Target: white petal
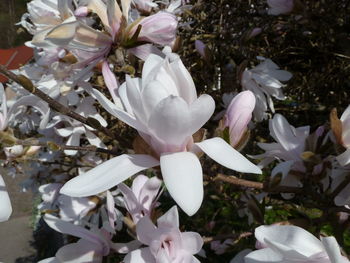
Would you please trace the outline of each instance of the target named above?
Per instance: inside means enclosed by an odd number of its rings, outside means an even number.
[[[199,130],[210,118],[214,112],[215,108],[215,102],[211,96],[205,94],[203,95],[202,95],[196,100],[191,104],[189,108],[191,117],[191,133],[193,134]]]
[[[170,194],[179,206],[190,216],[196,213],[200,207],[203,199],[203,178],[201,165],[196,155],[190,152],[178,152],[176,153],[162,154],[160,158],[161,168],[164,182]]]
[[[182,234],[181,232],[182,243],[183,249],[184,249],[190,254],[197,254],[201,249],[203,245],[203,239],[198,233],[194,232],[183,232]]]
[[[97,194],[107,190],[117,185],[138,172],[158,165],[159,161],[148,155],[129,155],[125,154],[111,159],[92,169],[87,172],[72,179],[65,184],[61,189],[60,193],[71,196],[76,197],[88,196]]]
[[[350,261],[341,255],[339,246],[335,238],[331,236],[332,237],[321,237],[321,240],[325,248],[331,263],[345,263]]]
[[[245,157],[228,144],[222,139],[218,137],[210,139],[195,144],[211,158],[220,164],[228,168],[239,172],[260,174],[263,172],[257,166],[252,163]]]
[[[348,149],[344,152],[336,157],[337,160],[341,166],[344,166],[350,163],[350,148]]]
[[[246,256],[244,258],[244,263],[292,263],[283,259],[282,255],[269,248],[264,248],[266,249],[261,249],[254,251],[250,253]]]
[[[0,176],[0,222],[7,221],[9,218],[12,212],[12,208],[8,193],[6,189],[5,183],[1,175]]]
[[[156,263],[156,261],[149,248],[147,247],[145,248],[143,248],[135,250],[131,252],[124,258],[123,262],[126,263]]]
[[[263,244],[269,243],[273,242],[274,247],[276,244],[285,245],[289,250],[280,252],[286,252],[290,253],[295,252],[295,256],[300,256],[296,254],[299,254],[308,257],[320,252],[324,251],[321,241],[311,234],[302,228],[295,226],[288,226],[272,225],[268,226],[261,226],[255,229],[255,236],[257,240]]]
[[[191,121],[189,109],[187,103],[180,97],[173,96],[169,96],[161,101],[154,109],[150,118],[148,126],[153,132],[156,136],[168,144],[173,145],[179,146],[183,145],[186,141],[188,137],[192,135],[190,128],[191,128]]]
[[[165,227],[172,228],[179,228],[179,218],[178,211],[176,206],[174,206],[170,209],[164,214],[159,218],[157,219],[157,223],[158,227],[162,227],[167,228]]]

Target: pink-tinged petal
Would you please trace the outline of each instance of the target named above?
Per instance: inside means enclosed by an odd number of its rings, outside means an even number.
[[[160,102],[158,104],[154,109],[150,117],[148,125],[150,131],[154,134],[160,139],[170,145],[181,146],[185,144],[188,137],[192,135],[192,131],[190,130],[191,124],[191,118],[188,105],[181,97],[171,95]]]
[[[269,248],[263,248],[265,249],[260,249],[252,252],[245,256],[244,259],[244,263],[280,263],[285,262],[282,260],[284,260],[282,255]]]
[[[128,49],[128,53],[129,52],[140,59],[146,61],[151,54],[156,54],[159,56],[164,56],[164,54],[156,47],[152,44],[145,44],[132,48]]]
[[[135,195],[135,196],[139,197],[142,189],[143,188],[145,184],[149,179],[148,177],[142,174],[140,174],[134,179],[131,187],[132,191]]]
[[[321,241],[326,251],[331,263],[347,263],[350,261],[341,255],[340,248],[335,238],[331,236],[332,237],[321,237]]]
[[[171,228],[179,228],[179,217],[178,213],[177,206],[175,205],[159,218],[157,219],[157,223],[158,227]]]
[[[218,137],[214,138],[208,139],[196,144],[199,148],[203,151],[211,158],[220,164],[228,168],[239,172],[248,173],[260,174],[263,172],[257,166],[252,163],[245,157],[233,148],[222,139]]]
[[[160,180],[155,176],[149,179],[148,179],[144,186],[141,190],[139,197],[140,202],[143,206],[145,208],[148,210],[149,210],[153,207],[151,207],[155,199],[156,198],[162,183],[162,181]]]
[[[211,96],[204,94],[203,94],[191,104],[190,104],[189,108],[191,121],[190,124],[190,133],[191,135],[198,131],[210,118],[214,112],[215,108],[215,102]]]
[[[148,155],[129,155],[125,154],[111,159],[92,169],[87,172],[72,179],[63,186],[60,193],[70,196],[76,197],[91,196],[105,191],[117,185],[138,172],[155,166],[159,165],[159,161]]]
[[[1,175],[0,176],[0,222],[7,221],[9,218],[12,212],[12,208],[11,203],[6,187],[5,183]]]
[[[77,17],[86,17],[88,15],[89,11],[87,7],[85,6],[80,6],[82,7],[78,7],[74,12],[74,15]]]
[[[102,261],[103,256],[98,249],[94,243],[88,242],[84,240],[80,240],[76,243],[72,243],[64,246],[57,251],[56,255],[55,255],[58,261],[58,262],[71,263],[83,262],[96,263],[101,263]]]
[[[140,248],[142,249],[138,249],[131,252],[124,258],[123,262],[126,263],[156,263],[156,259],[155,258],[152,254],[149,248]]]
[[[230,138],[230,144],[234,146],[238,143],[243,134],[247,128],[247,126],[250,121],[252,117],[252,113],[255,107],[256,100],[254,94],[250,91],[243,91],[233,98],[226,112],[226,121],[225,126],[229,126]]]
[[[139,220],[136,226],[136,230],[138,238],[139,241],[146,245],[150,245],[152,241],[156,240],[158,237],[159,233],[157,232],[157,228],[152,222],[149,217],[145,216]]]
[[[144,18],[138,23],[134,25],[129,34],[130,38],[134,34],[139,24],[142,26],[140,33],[137,40],[150,42],[161,45],[169,45],[175,40],[178,21],[176,16],[170,13],[166,12],[158,12],[155,14],[151,15]]]
[[[110,248],[114,250],[119,253],[124,254],[128,253],[131,251],[138,249],[142,244],[141,242],[137,240],[134,240],[127,243],[110,243]]]
[[[196,213],[200,207],[203,199],[203,178],[201,165],[196,155],[190,152],[178,152],[176,153],[162,154],[160,158],[161,169],[164,181],[165,184],[170,194],[177,204],[190,216]]]
[[[344,166],[350,163],[350,148],[348,149],[344,152],[336,157],[337,160],[341,166]]]
[[[107,11],[108,21],[112,31],[111,30],[112,39],[114,40],[115,37],[119,30],[121,22],[122,14],[122,13],[118,4],[116,1],[117,0],[108,0],[107,3]]]
[[[194,232],[183,232],[185,233],[181,233],[182,245],[183,249],[185,249],[190,255],[196,254],[200,251],[203,245],[204,244],[203,239],[198,233]]]
[[[65,46],[69,44],[73,39],[76,33],[76,30],[79,24],[79,22],[75,20],[71,19],[68,20],[74,20],[62,24],[54,28],[46,35],[45,40],[49,41],[54,44],[58,46]]]
[[[255,236],[258,241],[263,244],[268,244],[265,242],[273,243],[274,247],[277,244],[285,244],[288,248],[301,255],[308,257],[312,255],[323,251],[324,249],[320,240],[302,228],[295,226],[284,226],[276,225],[264,226],[264,225],[255,229]],[[290,253],[286,250],[285,252]]]
[[[45,214],[44,219],[48,226],[56,231],[61,233],[75,236],[83,239],[87,241],[91,242],[96,245],[102,249],[104,247],[109,247],[107,241],[102,238],[94,233],[82,227],[62,220],[54,216],[49,214]]]
[[[114,102],[118,101],[117,96],[117,92],[119,85],[117,80],[114,74],[109,67],[108,62],[106,61],[104,61],[102,65],[102,72],[104,79],[106,85],[114,101]],[[114,1],[116,0],[112,0]]]
[[[117,218],[115,211],[115,202],[113,197],[110,191],[107,191],[106,196],[107,194],[106,208],[107,206],[108,217],[111,228],[114,230],[115,226],[115,222]]]

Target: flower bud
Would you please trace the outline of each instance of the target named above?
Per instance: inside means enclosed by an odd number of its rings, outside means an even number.
[[[155,14],[144,18],[140,22],[133,26],[129,33],[132,37],[140,24],[142,28],[138,37],[138,41],[143,41],[150,42],[161,45],[167,45],[174,41],[176,36],[176,31],[178,23],[176,16],[172,14],[164,12],[159,12]]]
[[[250,91],[242,91],[238,95],[234,97],[229,106],[224,117],[225,121],[224,125],[229,128],[229,132],[230,144],[234,147],[240,144],[242,138],[247,129],[247,126],[250,121],[252,117],[252,113],[255,107],[255,102],[256,100],[254,94]]]

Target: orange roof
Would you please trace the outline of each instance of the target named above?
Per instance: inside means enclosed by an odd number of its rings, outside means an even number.
[[[33,57],[33,49],[25,46],[19,46],[19,47],[8,49],[0,49],[0,63],[1,65],[5,65],[8,69],[16,69],[25,64]],[[7,78],[6,78],[0,74],[0,82],[3,83],[7,81]]]

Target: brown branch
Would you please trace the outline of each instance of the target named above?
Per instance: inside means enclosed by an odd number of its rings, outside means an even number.
[[[265,192],[272,193],[298,193],[303,191],[303,189],[301,188],[296,187],[280,186],[272,188],[269,187],[267,183],[264,183],[258,182],[242,179],[240,179],[234,176],[228,176],[221,174],[217,174],[217,176],[213,179],[214,181],[218,180],[229,183],[234,185],[261,190]]]
[[[339,184],[331,194],[330,197],[332,201],[350,182],[350,175],[347,175],[343,181]]]
[[[10,71],[4,66],[0,64],[0,73],[22,86],[25,89],[32,94],[38,97],[44,101],[47,102],[49,107],[55,111],[72,118],[99,131],[103,133],[112,138],[115,138],[114,134],[108,129],[100,125],[100,123],[96,119],[89,117],[87,118],[79,114],[55,100],[40,90],[35,87],[31,81],[26,77],[22,75],[17,75]]]
[[[48,148],[52,150],[69,150],[84,151],[100,153],[103,153],[117,156],[119,154],[118,152],[102,148],[97,147],[92,145],[86,146],[79,146],[63,145],[59,145],[53,142],[40,142],[36,140],[32,141],[29,141],[17,140],[15,144],[17,145],[30,146],[39,146]]]
[[[264,186],[263,183],[259,182],[256,182],[243,179],[240,179],[234,176],[227,176],[222,174],[218,174],[213,180],[215,181],[218,180],[222,181],[235,185],[251,188],[263,190]]]

